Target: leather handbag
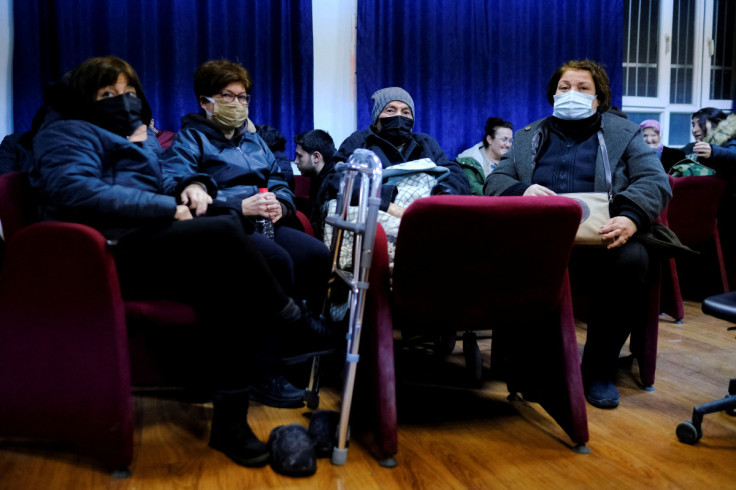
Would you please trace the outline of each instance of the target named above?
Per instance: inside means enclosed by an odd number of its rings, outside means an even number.
[[[607,192],[564,193],[559,195],[575,199],[582,207],[582,215],[581,222],[577,231],[574,243],[575,246],[588,246],[603,247],[609,244],[611,240],[603,240],[599,232],[601,227],[610,220],[610,203],[612,199],[612,181],[611,172],[606,145],[601,131],[599,129],[598,133],[599,147],[601,152],[605,170]]]

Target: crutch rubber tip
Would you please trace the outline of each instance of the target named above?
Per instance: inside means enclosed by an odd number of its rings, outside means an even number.
[[[332,465],[342,465],[346,464],[347,458],[347,448],[342,449],[335,447],[332,454],[331,461]]]

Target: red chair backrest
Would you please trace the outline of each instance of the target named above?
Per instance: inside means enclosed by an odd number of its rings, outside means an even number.
[[[307,176],[301,175],[294,175],[294,180],[295,188],[294,193],[296,197],[304,197],[309,198],[311,178]]]
[[[397,238],[393,276],[393,300],[398,310],[410,311],[418,323],[454,325],[474,325],[503,317],[520,319],[549,314],[559,303],[570,253],[581,215],[581,208],[574,200],[557,196],[529,198],[522,197],[434,196],[415,201],[404,213]]]
[[[716,219],[719,205],[727,184],[725,180],[715,176],[689,176],[672,179],[673,197],[670,202],[667,213],[668,226],[673,230],[685,245],[691,246],[713,239],[716,228]]]

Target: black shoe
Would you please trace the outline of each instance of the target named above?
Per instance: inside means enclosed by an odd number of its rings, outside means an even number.
[[[283,475],[297,477],[312,476],[316,471],[316,456],[313,442],[308,433],[306,428],[298,424],[292,424],[277,427],[271,431],[268,444],[271,452],[271,465],[274,471]]]
[[[337,432],[340,421],[340,413],[335,411],[325,410],[318,410],[312,414],[308,430],[308,432],[314,443],[316,455],[319,458],[329,457],[332,453],[333,448],[336,446],[337,438]]]
[[[334,352],[336,343],[334,336],[322,316],[316,317],[305,306],[301,304],[299,317],[287,325],[283,333],[282,339],[279,345],[279,357],[284,364],[294,364],[306,361],[316,356],[325,355]]]
[[[266,374],[261,382],[251,386],[250,391],[250,399],[268,406],[279,408],[300,408],[304,406],[304,390],[296,387],[289,382],[284,376],[275,374]]]
[[[619,403],[619,393],[615,386],[611,381],[607,382],[596,380],[591,385],[586,392],[586,398],[588,402],[596,408],[607,409],[612,409],[618,407]]]
[[[214,411],[209,446],[222,452],[239,465],[250,467],[257,467],[266,465],[270,454],[267,446],[255,436],[247,422],[248,398],[247,392],[234,395],[220,396],[213,401]]]

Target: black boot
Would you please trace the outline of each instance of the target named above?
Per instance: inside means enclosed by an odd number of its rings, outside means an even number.
[[[328,354],[333,352],[337,343],[331,329],[327,326],[324,317],[313,315],[304,304],[298,304],[290,300],[289,304],[278,314],[277,320],[281,321],[284,327],[280,332],[277,354],[284,364],[293,364],[306,361],[315,356]]]
[[[255,436],[247,422],[247,415],[249,400],[247,391],[233,394],[218,394],[213,401],[214,412],[209,446],[222,452],[239,465],[250,467],[258,467],[267,464],[269,457],[268,447]]]

